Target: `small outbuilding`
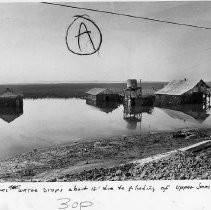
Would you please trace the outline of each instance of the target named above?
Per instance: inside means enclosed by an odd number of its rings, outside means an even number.
[[[200,80],[196,81],[184,79],[185,80],[175,80],[166,85],[163,89],[158,90],[155,94],[156,98],[155,103],[156,101],[156,105],[171,105],[192,104],[202,104],[208,106],[210,106],[210,87],[202,80]]]
[[[105,88],[92,88],[94,89],[90,89],[87,93],[88,94],[87,99],[88,102],[91,101],[96,105],[103,102],[120,102],[121,100],[121,96],[118,94],[109,89]]]

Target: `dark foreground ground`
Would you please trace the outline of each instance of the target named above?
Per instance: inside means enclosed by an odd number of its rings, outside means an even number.
[[[175,180],[196,179],[200,180],[205,179],[211,179],[211,151],[210,147],[196,153],[190,152],[178,152],[169,156],[158,161],[154,161],[142,165],[135,163],[124,164],[120,166],[104,169],[104,168],[85,171],[79,174],[67,175],[61,178],[66,181],[83,181],[87,180],[98,181],[103,181],[108,180],[112,181],[139,180]]]
[[[126,136],[98,139],[85,140],[55,147],[40,149],[34,149],[33,151],[0,161],[0,182],[11,181],[74,181],[97,180],[137,180],[141,179],[145,180],[158,179],[206,179],[211,178],[211,151],[209,148],[196,152],[178,152],[162,159],[144,164],[140,164],[136,161],[162,153],[165,153],[180,148],[186,147],[205,140],[210,139],[211,129],[205,130],[184,130],[189,135],[176,135],[172,132],[166,132],[150,134],[146,134],[131,136]]]

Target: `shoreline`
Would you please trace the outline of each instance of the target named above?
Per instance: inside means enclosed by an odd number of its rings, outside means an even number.
[[[141,135],[139,132],[132,134],[117,134],[106,136],[102,135],[102,136],[95,137],[91,137],[83,138],[85,137],[80,138],[76,138],[68,142],[58,143],[50,145],[38,147],[35,147],[30,150],[23,152],[17,153],[13,155],[11,154],[4,157],[0,157],[0,163],[9,159],[13,159],[18,158],[18,157],[29,153],[35,150],[43,151],[45,150],[52,149],[57,147],[61,147],[75,145],[81,143],[83,143],[97,141],[100,139],[102,140],[120,138],[129,138],[135,136],[150,135],[154,135],[158,133],[161,134],[167,133],[171,133],[184,129],[189,129],[187,128],[181,128],[183,129],[167,130],[153,130],[149,132],[150,131],[142,131]],[[202,129],[206,129],[204,130],[210,129],[211,131],[211,128],[207,127],[200,128],[196,127],[192,127],[191,129],[195,130]],[[33,98],[32,100],[34,100]]]
[[[113,180],[113,178],[106,175],[110,169],[117,172],[119,167],[133,167],[136,165],[131,162],[156,155],[192,145],[210,138],[211,133],[211,129],[186,129],[186,132],[190,132],[190,137],[175,137],[175,132],[168,132],[168,131],[153,133],[151,134],[147,133],[139,135],[125,136],[119,136],[103,138],[97,138],[63,144],[40,149],[35,149],[32,151],[11,157],[0,161],[0,182],[7,182],[44,181],[63,181],[96,180]],[[118,176],[114,176],[118,180],[125,180],[124,176],[120,173]],[[85,175],[94,172],[98,175],[89,177]],[[134,180],[140,176],[135,175]],[[100,171],[104,171],[104,173],[99,174]]]

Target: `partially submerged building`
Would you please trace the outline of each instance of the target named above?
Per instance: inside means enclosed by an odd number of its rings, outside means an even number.
[[[111,102],[120,102],[121,100],[121,96],[113,91],[107,88],[92,88],[94,89],[90,89],[87,93],[88,94],[87,99],[87,103],[90,104],[98,106],[97,105],[99,104]]]
[[[202,80],[189,80],[186,79],[182,80],[175,80],[166,85],[165,87],[161,89],[156,92],[155,93],[156,99],[155,97],[156,106],[169,105],[193,104],[202,104],[209,107],[210,105],[210,92],[209,88],[211,88]]]
[[[8,88],[9,89],[5,89],[7,90],[1,94],[0,95],[0,107],[23,107],[23,95],[19,94],[15,94],[12,90]]]

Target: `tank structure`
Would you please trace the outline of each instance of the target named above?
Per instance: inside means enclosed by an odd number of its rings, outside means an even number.
[[[127,89],[134,89],[134,90],[138,88],[137,80],[135,79],[128,79],[127,82]]]
[[[127,86],[124,92],[124,100],[127,105],[133,106],[137,105],[137,99],[140,98],[141,98],[142,94],[141,88],[141,84],[138,88],[138,84],[136,79],[128,79],[126,82]]]
[[[136,79],[128,79],[127,82],[127,86],[125,90],[124,91],[124,103],[129,106],[149,106],[153,105],[154,101],[154,98],[151,96],[147,96],[142,94],[142,84],[141,79],[139,85]]]

